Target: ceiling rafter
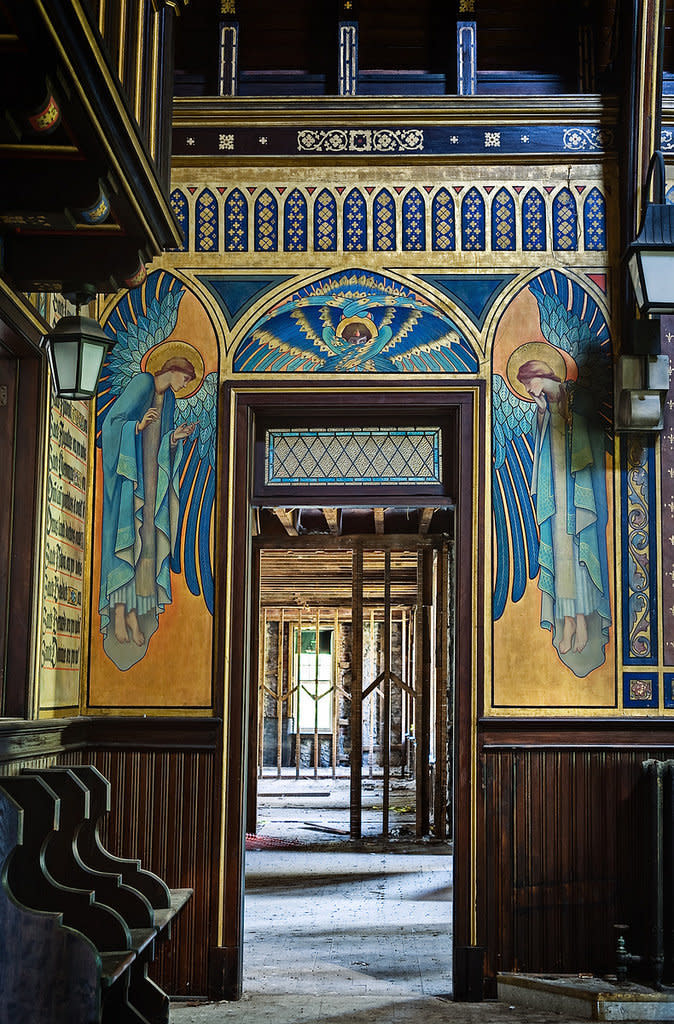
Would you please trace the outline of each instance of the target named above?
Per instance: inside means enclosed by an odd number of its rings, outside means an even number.
[[[323,508],[322,511],[331,534],[337,536],[341,535],[341,509],[335,508]]]
[[[298,530],[297,526],[298,520],[298,509],[273,508],[273,511],[283,526],[288,535],[294,537],[298,537]]]
[[[420,511],[419,524],[419,534],[427,534],[434,514],[436,509],[432,507],[427,507]]]

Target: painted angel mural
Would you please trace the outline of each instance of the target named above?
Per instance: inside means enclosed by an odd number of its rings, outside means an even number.
[[[540,596],[540,626],[549,631],[559,658],[578,676],[584,677],[604,662],[611,621],[607,546],[608,512],[606,455],[611,449],[611,357],[607,324],[597,304],[579,284],[555,271],[542,273],[528,287],[537,303],[542,337],[513,344],[511,352],[499,354],[504,373],[493,371],[493,493],[496,569],[494,585],[494,619],[499,620],[508,602],[522,599],[528,579],[536,578]]]
[[[176,279],[159,271],[150,277],[145,286],[129,293],[115,310],[105,329],[117,339],[102,373],[98,396],[97,441],[102,453],[103,482],[99,609],[105,652],[120,669],[128,668],[145,655],[150,638],[159,626],[159,616],[172,601],[172,575],[183,570],[191,593],[202,593],[210,612],[213,606],[213,581],[210,560],[210,524],[214,497],[215,429],[217,373],[205,373],[204,359],[195,344],[173,337],[184,289]]]
[[[441,372],[474,372],[478,366],[472,346],[450,318],[410,288],[380,274],[354,269],[329,276],[300,289],[261,318],[238,346],[234,360],[235,372],[395,372],[418,373]]]

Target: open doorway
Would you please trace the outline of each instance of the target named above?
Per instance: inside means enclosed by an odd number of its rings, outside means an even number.
[[[336,997],[356,986],[385,997],[389,988],[409,998],[446,995],[451,991],[451,779],[454,591],[452,507],[403,507],[379,508],[259,508],[255,515],[257,699],[251,708],[248,801],[244,983],[249,990],[275,984],[277,993],[311,991],[320,975]],[[285,966],[269,975],[269,961]]]
[[[446,740],[454,755],[447,771],[447,786],[452,795],[452,894],[443,909],[445,920],[451,921],[451,936],[437,941],[443,953],[443,977],[447,977],[454,948],[454,998],[465,998],[466,984],[459,967],[464,951],[473,949],[476,940],[478,806],[479,800],[475,722],[482,691],[483,664],[479,654],[483,638],[484,557],[481,550],[484,460],[475,442],[485,413],[485,389],[482,381],[435,383],[430,387],[388,386],[380,391],[327,381],[320,387],[301,383],[293,387],[251,388],[233,384],[225,390],[231,425],[229,473],[223,476],[220,501],[229,511],[222,569],[221,636],[216,671],[224,679],[224,720],[220,872],[217,880],[220,903],[213,917],[212,992],[222,998],[238,999],[249,985],[251,952],[247,941],[244,957],[244,903],[252,901],[243,899],[246,833],[254,830],[257,807],[257,682],[259,589],[254,543],[267,532],[262,509],[288,510],[289,531],[273,512],[277,546],[299,549],[308,541],[296,527],[309,525],[305,510],[298,525],[296,509],[315,509],[326,548],[344,543],[340,535],[369,534],[377,551],[377,518],[396,516],[395,509],[439,509],[452,518],[450,555],[456,582],[448,634],[452,638],[453,730]],[[349,452],[354,451],[353,470],[338,480],[324,468],[335,443],[343,450],[345,441]],[[369,517],[368,528],[339,528],[338,508]],[[281,468],[280,457],[302,446],[307,473],[287,459]],[[414,453],[422,455],[420,472],[410,473]],[[418,522],[408,532],[415,536],[424,532]],[[350,503],[344,499],[347,490],[359,497]],[[432,522],[425,528],[431,536],[438,532]],[[382,450],[392,456],[381,461]]]

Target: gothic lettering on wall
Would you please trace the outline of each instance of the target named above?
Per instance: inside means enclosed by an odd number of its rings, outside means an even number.
[[[39,685],[39,704],[41,710],[78,706],[81,657],[83,601],[89,408],[87,403],[52,398],[50,413],[46,487],[44,565],[41,601],[41,633],[38,651]]]
[[[531,656],[535,665],[541,643],[552,645],[556,656],[576,677],[585,678],[604,664],[612,625],[608,546],[609,542],[610,496],[607,489],[607,474],[612,454],[611,347],[607,324],[599,307],[583,287],[557,271],[544,271],[528,285],[529,326],[522,308],[516,327],[497,331],[493,360],[493,496],[495,551],[493,610],[496,623],[535,586],[538,592],[539,639],[531,642]],[[503,631],[495,628],[495,642],[508,643]]]

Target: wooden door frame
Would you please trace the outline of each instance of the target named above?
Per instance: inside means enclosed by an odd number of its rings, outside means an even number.
[[[40,503],[39,482],[44,446],[46,408],[46,358],[39,345],[48,326],[22,296],[13,295],[0,280],[0,343],[16,361],[16,390],[14,408],[6,410],[3,429],[9,429],[12,416],[13,446],[13,487],[9,495],[11,506],[11,549],[7,568],[9,603],[5,625],[6,631],[5,665],[0,665],[0,716],[26,719],[31,716],[32,639],[32,614]]]
[[[221,758],[223,798],[217,885],[219,892],[213,924],[209,974],[211,997],[237,999],[242,995],[243,900],[249,713],[251,700],[252,618],[254,602],[252,591],[251,505],[255,416],[287,413],[317,415],[333,409],[342,417],[355,416],[365,408],[389,417],[405,409],[421,409],[453,418],[455,425],[456,495],[456,586],[454,736],[454,949],[476,946],[476,827],[479,791],[476,779],[477,710],[483,686],[484,586],[484,454],[485,390],[484,381],[455,382],[453,386],[435,381],[372,384],[313,380],[308,383],[264,384],[258,387],[232,381],[225,386],[225,407],[228,423],[220,476],[221,520],[226,523],[227,543],[221,543],[218,564],[221,599],[218,621],[217,677],[223,680],[225,725]],[[464,980],[454,976],[455,997],[460,998]]]

